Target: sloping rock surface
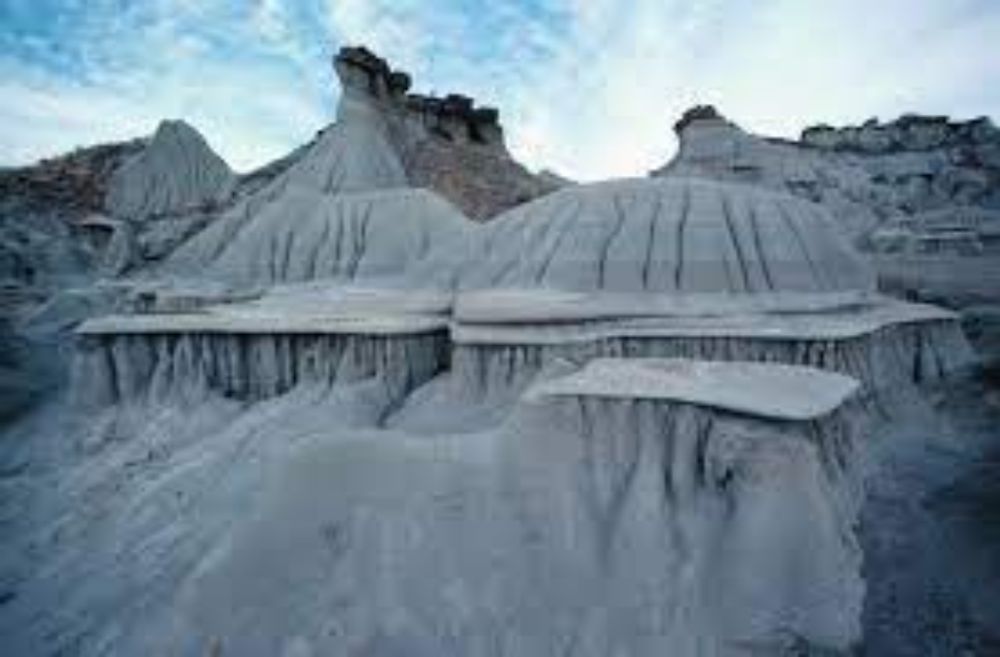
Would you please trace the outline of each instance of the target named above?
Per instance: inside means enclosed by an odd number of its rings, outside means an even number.
[[[265,284],[323,279],[349,280],[400,275],[431,253],[432,248],[460,254],[469,221],[447,202],[430,191],[411,189],[381,190],[330,195],[290,184],[273,200],[251,213],[232,212],[184,244],[168,262],[166,270],[182,277],[195,268],[211,279],[244,284]]]
[[[702,293],[708,292],[751,293],[863,290],[874,289],[874,277],[839,232],[836,222],[823,207],[785,194],[708,180],[676,178],[627,180],[572,186],[507,212],[480,232],[461,282],[462,288],[552,288],[570,291],[590,291]]]
[[[220,203],[231,193],[235,178],[227,164],[215,153],[197,131],[182,121],[164,121],[160,125],[149,144],[139,153],[124,163],[111,177],[105,206],[113,217],[131,221],[141,222],[153,217],[184,212]]]

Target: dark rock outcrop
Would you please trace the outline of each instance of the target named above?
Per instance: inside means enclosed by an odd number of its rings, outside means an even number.
[[[477,107],[473,99],[454,92],[443,97],[408,93],[412,83],[409,73],[392,69],[387,62],[364,47],[345,47],[334,57],[334,67],[345,92],[357,91],[383,106],[384,110],[421,125],[430,133],[444,140],[460,144],[473,143],[496,148],[507,153],[497,108]]]
[[[651,175],[690,175],[755,184],[782,190],[829,206],[851,233],[860,238],[887,221],[953,207],[1000,209],[1000,131],[986,118],[955,122],[945,117],[908,115],[884,125],[873,119],[857,127],[834,128],[821,125],[806,129],[799,141],[762,137],[745,131],[708,105],[690,109],[676,124],[680,150],[672,161]]]
[[[69,280],[88,275],[100,260],[103,247],[110,234],[110,227],[95,227],[87,219],[102,211],[112,175],[127,159],[144,148],[145,139],[78,149],[66,155],[45,159],[34,165],[0,170],[0,279],[13,301],[3,303],[2,314],[11,312]]]
[[[363,47],[345,47],[334,57],[334,67],[341,83],[343,96],[353,102],[362,104],[380,115],[389,141],[397,152],[411,185],[427,187],[441,194],[475,220],[486,220],[513,206],[542,195],[555,189],[551,181],[533,174],[513,159],[507,149],[497,109],[477,106],[473,99],[457,93],[441,97],[409,93],[411,82],[409,74],[392,68],[385,60]]]
[[[715,120],[725,120],[713,105],[697,105],[685,111],[680,119],[674,124],[674,128],[677,133],[682,132],[687,126],[696,121]]]
[[[996,146],[1000,141],[1000,131],[987,116],[965,121],[953,121],[945,116],[931,116],[908,114],[884,124],[873,117],[860,126],[849,126],[837,128],[826,125],[817,125],[806,128],[802,133],[801,140],[802,144],[828,150],[874,154],[896,153],[903,151],[925,151],[941,148]]]
[[[0,169],[0,199],[6,202],[16,202],[25,211],[47,211],[56,210],[77,217],[102,210],[112,174],[126,160],[143,149],[146,143],[146,139],[135,139],[127,142],[104,144],[75,150],[67,154],[42,160],[34,165],[15,168]]]

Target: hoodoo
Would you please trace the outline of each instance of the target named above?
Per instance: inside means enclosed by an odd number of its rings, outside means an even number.
[[[459,94],[451,94],[441,97],[409,93],[411,78],[407,73],[394,69],[384,60],[363,47],[341,49],[333,62],[342,87],[342,97],[337,120],[342,121],[353,115],[364,115],[376,119],[384,129],[386,138],[397,154],[410,184],[435,190],[475,220],[486,220],[511,207],[545,194],[558,186],[545,177],[533,175],[511,157],[506,146],[498,110],[490,107],[477,107],[473,99]]]

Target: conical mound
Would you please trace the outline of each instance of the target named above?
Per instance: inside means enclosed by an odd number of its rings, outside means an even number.
[[[732,294],[874,291],[876,278],[839,233],[832,218],[822,207],[784,194],[739,185],[703,180],[679,178],[622,180],[566,188],[508,212],[484,228],[460,283],[464,289],[503,288],[542,288],[581,292],[727,293]]]
[[[107,209],[113,216],[134,221],[140,221],[153,217],[201,208],[224,199],[231,193],[235,178],[228,165],[216,154],[196,130],[182,121],[163,121],[148,146],[122,166],[111,179],[106,204]]]

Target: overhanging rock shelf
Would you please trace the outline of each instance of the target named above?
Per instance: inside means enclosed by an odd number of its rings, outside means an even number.
[[[447,317],[433,311],[441,302],[432,295],[424,299],[373,290],[342,291],[333,302],[330,295],[308,290],[249,302],[208,306],[197,312],[109,316],[89,321],[80,326],[80,347],[74,370],[74,390],[80,403],[100,406],[136,399],[185,399],[210,391],[243,399],[259,399],[281,394],[298,385],[331,385],[375,378],[384,383],[393,398],[398,399],[445,368],[448,356]],[[387,303],[394,311],[383,310]]]
[[[859,621],[864,589],[860,549],[854,532],[860,500],[857,460],[863,445],[864,426],[854,406],[860,383],[848,376],[797,366],[750,363],[713,363],[684,359],[636,359],[598,358],[575,372],[535,383],[502,439],[507,449],[510,485],[523,499],[525,533],[535,532],[537,542],[551,549],[533,552],[543,561],[535,572],[589,582],[609,597],[596,615],[594,639],[608,654],[627,645],[624,654],[657,654],[656,645],[671,645],[673,654],[739,654],[750,645],[764,649],[784,632],[799,636],[811,645],[843,650],[860,640]],[[542,596],[554,610],[568,606],[551,592],[565,590],[549,581],[545,584],[521,582],[520,596]],[[606,572],[616,575],[605,591],[600,585]]]
[[[937,382],[967,366],[974,359],[954,313],[932,306],[899,302],[873,294],[824,300],[804,295],[797,302],[786,295],[775,308],[764,299],[733,299],[729,295],[685,300],[674,298],[674,308],[657,307],[659,299],[651,295],[583,294],[551,294],[536,292],[474,293],[459,297],[451,333],[453,344],[452,368],[462,387],[488,394],[492,389],[526,385],[553,359],[565,359],[581,364],[594,357],[682,357],[709,360],[756,361],[804,365],[841,372],[859,378],[873,394],[900,385],[907,386]],[[571,319],[556,317],[561,306],[574,315]],[[529,320],[532,305],[546,317]],[[506,312],[512,301],[520,307],[510,315]],[[618,307],[614,313],[601,312],[601,307]]]

